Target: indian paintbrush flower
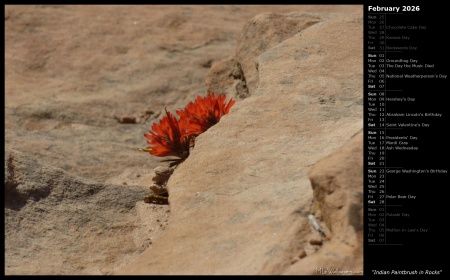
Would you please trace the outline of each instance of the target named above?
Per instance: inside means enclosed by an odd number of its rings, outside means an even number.
[[[214,125],[219,122],[222,116],[228,113],[230,109],[234,104],[236,100],[230,99],[226,104],[226,95],[218,95],[216,98],[213,92],[205,97],[198,96],[195,102],[190,102],[186,107],[182,113],[181,111],[180,117],[187,117],[189,121],[182,135],[198,135],[204,132]]]
[[[141,151],[148,152],[152,155],[160,157],[174,156],[180,159],[168,160],[174,162],[171,166],[179,163],[185,160],[189,155],[190,149],[194,146],[195,137],[204,132],[221,120],[221,117],[229,112],[230,108],[234,105],[235,100],[231,99],[226,103],[226,95],[222,94],[216,97],[213,92],[205,97],[198,96],[194,102],[190,102],[184,110],[177,110],[176,113],[179,117],[178,119],[166,109],[166,115],[161,119],[159,123],[153,123],[150,133],[144,135],[149,145],[146,149],[140,149]]]
[[[188,118],[183,118],[179,120],[166,109],[166,115],[160,120],[159,124],[153,122],[152,129],[149,134],[144,134],[144,137],[147,138],[148,147],[141,150],[148,152],[152,155],[160,157],[171,156],[179,157],[180,159],[184,159],[188,157],[191,142],[189,137],[182,137],[182,134],[188,122]]]

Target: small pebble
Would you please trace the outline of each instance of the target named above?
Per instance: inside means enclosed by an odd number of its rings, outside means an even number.
[[[321,239],[319,238],[311,238],[309,242],[311,245],[322,245],[323,243]]]
[[[119,120],[120,123],[129,124],[134,124],[139,122],[138,118],[137,118],[134,116],[124,116],[126,117],[121,117]]]

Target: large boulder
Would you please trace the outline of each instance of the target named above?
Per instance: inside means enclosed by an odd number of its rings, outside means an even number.
[[[328,199],[314,203],[313,192],[308,174],[311,167],[343,145],[363,127],[363,30],[362,11],[349,15],[337,16],[314,25],[273,46],[257,57],[259,82],[255,92],[245,99],[235,104],[228,115],[224,116],[219,123],[197,138],[196,145],[189,158],[177,168],[168,183],[171,207],[171,221],[164,234],[140,256],[119,270],[117,274],[280,274],[284,273],[305,274],[314,273],[314,268],[304,265],[324,248],[332,248],[335,231],[342,232],[358,229],[363,220],[355,220],[339,227],[329,221],[332,217],[327,209],[333,209],[334,205],[326,206]],[[316,214],[316,218],[327,234],[323,238],[314,228],[308,219],[309,213]],[[342,208],[346,211],[350,208],[355,209],[355,199],[346,199]],[[363,172],[356,165],[354,173]],[[326,215],[314,213],[322,209]]]

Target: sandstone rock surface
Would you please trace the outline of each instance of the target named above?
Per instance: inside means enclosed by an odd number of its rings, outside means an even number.
[[[17,151],[7,150],[5,156],[5,269],[8,274],[109,274],[126,258],[143,250],[151,244],[153,234],[138,214],[136,203],[148,192],[141,186],[105,185],[74,176],[58,168],[43,164]],[[157,216],[157,211],[151,215]]]
[[[329,156],[314,165],[309,171],[309,175],[314,193],[314,200],[316,213],[323,221],[330,238],[317,253],[289,267],[283,274],[297,274],[301,271],[307,274],[326,274],[332,271],[336,274],[359,275],[363,272],[363,185],[363,133],[359,132],[342,147]]]
[[[330,251],[341,254],[347,257],[348,248],[337,246],[344,236],[352,237],[349,247],[356,252],[358,248],[353,226],[348,223],[339,226],[330,221],[337,216],[329,212],[335,210],[337,201],[319,196],[325,187],[321,185],[316,195],[323,213],[324,227],[328,227],[328,236],[324,239],[311,227],[307,215],[314,212],[313,193],[308,175],[310,167],[343,145],[362,128],[362,12],[322,21],[298,33],[267,50],[257,57],[259,84],[254,93],[234,106],[229,114],[223,117],[219,123],[197,138],[196,145],[189,158],[177,168],[168,183],[171,207],[171,221],[166,231],[154,245],[117,273],[130,274],[307,274],[315,273],[312,263],[325,265]],[[362,268],[362,255],[360,250],[348,264],[340,258],[341,270]],[[343,187],[352,189],[335,192],[341,196],[356,189],[362,190],[362,183],[357,185],[359,177]],[[341,201],[345,206],[342,211],[349,211],[347,203],[356,203],[358,196]],[[362,175],[362,168],[349,164],[357,170],[349,172],[350,177]],[[362,220],[355,220],[359,227]],[[258,37],[259,33],[247,36]],[[354,259],[361,260],[356,265]]]
[[[311,267],[329,260],[325,255],[338,252],[335,263],[347,262],[355,270],[361,265],[358,236],[358,215],[342,224],[334,224],[333,220],[359,211],[357,200],[357,179],[339,180],[337,185],[328,186],[321,181],[322,176],[359,176],[343,161],[342,169],[330,169],[324,162],[310,172],[312,166],[338,149],[362,128],[362,6],[305,5],[161,6],[125,6],[7,5],[5,12],[5,273],[30,275],[101,274],[313,274]],[[197,96],[213,90],[225,92],[239,100],[217,125],[198,137],[192,155],[175,170],[168,183],[170,206],[144,203],[143,196],[151,193],[153,169],[161,164],[159,159],[135,150],[146,146],[144,134],[161,116],[165,107],[172,111],[183,107]],[[332,196],[321,195],[322,190],[331,189],[348,201],[340,208]],[[307,217],[312,212],[327,236],[322,236],[312,227]],[[355,151],[344,147],[343,158]],[[343,246],[339,241],[349,238]]]
[[[266,12],[281,13],[299,10],[333,12],[354,10],[355,6],[243,5],[150,5],[146,6],[130,5],[85,6],[81,5],[6,5],[5,13],[5,142],[8,147],[27,153],[51,165],[56,166],[74,174],[101,182],[124,176],[127,168],[144,174],[159,165],[159,159],[135,150],[146,145],[143,135],[161,116],[165,107],[174,112],[206,91],[204,77],[212,64],[234,54],[242,26],[254,16]]]

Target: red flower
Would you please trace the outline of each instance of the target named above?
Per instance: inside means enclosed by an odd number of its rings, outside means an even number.
[[[180,117],[179,120],[166,109],[166,115],[160,120],[159,124],[153,123],[149,134],[144,134],[149,145],[146,149],[138,149],[142,151],[148,152],[152,155],[160,157],[173,156],[180,158],[173,160],[163,160],[172,162],[171,166],[178,164],[183,161],[189,156],[190,148],[194,146],[196,136],[204,132],[219,121],[223,115],[228,113],[230,109],[234,104],[235,100],[230,99],[227,104],[225,95],[216,96],[212,93],[203,98],[198,96],[195,102],[190,102],[185,109],[176,111],[177,115]]]
[[[144,134],[145,137],[149,146],[142,150],[148,152],[152,155],[160,157],[171,156],[179,157],[180,159],[184,159],[188,157],[191,143],[191,140],[189,136],[182,136],[182,132],[186,130],[186,126],[189,120],[187,118],[183,117],[179,120],[169,112],[166,110],[166,115],[160,120],[159,124],[153,123],[150,134]]]
[[[226,104],[226,95],[222,94],[217,96],[216,98],[214,93],[212,93],[203,98],[198,96],[195,102],[190,102],[183,111],[177,111],[177,114],[182,118],[188,118],[189,122],[186,127],[182,134],[183,136],[192,135],[196,136],[204,132],[214,125],[219,122],[222,116],[228,113],[230,109],[234,104],[236,100],[230,99]]]

